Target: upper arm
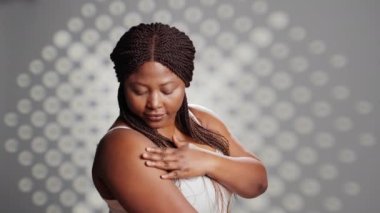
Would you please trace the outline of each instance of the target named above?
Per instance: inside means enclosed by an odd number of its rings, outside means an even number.
[[[208,109],[202,106],[198,105],[189,105],[192,112],[200,122],[202,126],[221,135],[226,138],[229,144],[230,154],[230,156],[237,157],[254,157],[252,158],[258,159],[258,157],[256,156],[240,144],[237,138],[230,132],[228,128],[215,113]]]
[[[171,180],[164,180],[159,177],[167,171],[165,171],[145,166],[144,162],[141,158],[141,154],[144,152],[146,147],[154,145],[149,140],[140,134],[133,131],[119,131],[112,134],[102,145],[101,150],[98,154],[101,167],[103,181],[106,185],[112,194],[128,212],[192,212],[193,208],[187,201],[179,190]]]

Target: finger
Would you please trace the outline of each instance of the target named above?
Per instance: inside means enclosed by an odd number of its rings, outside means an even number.
[[[161,175],[160,177],[163,179],[175,179],[182,178],[181,176],[181,172],[179,170],[175,170],[175,171],[170,172],[166,174]]]
[[[161,148],[151,147],[147,147],[146,150],[147,152],[161,154],[171,154],[175,152],[176,150],[177,149],[169,148]]]
[[[178,160],[178,156],[174,154],[163,154],[147,153],[143,153],[142,156],[143,159],[154,161],[176,161]]]
[[[147,166],[152,167],[158,168],[164,170],[175,170],[179,169],[178,163],[174,161],[155,161],[157,162],[151,161],[147,161],[146,164]]]

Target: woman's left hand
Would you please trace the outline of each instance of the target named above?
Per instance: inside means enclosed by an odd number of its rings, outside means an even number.
[[[142,158],[146,160],[145,164],[150,167],[153,167],[168,171],[168,173],[161,176],[161,178],[166,179],[178,179],[187,178],[206,175],[212,166],[213,157],[216,156],[214,152],[203,149],[189,143],[183,143],[178,141],[177,139],[173,138],[174,142],[178,148],[165,148],[150,147],[146,148],[146,152],[142,154]]]

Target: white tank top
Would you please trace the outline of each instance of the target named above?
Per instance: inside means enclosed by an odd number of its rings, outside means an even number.
[[[186,179],[180,179],[174,182],[175,184],[190,204],[200,213],[225,213],[229,212],[229,209],[231,198],[232,193],[227,190],[224,186],[212,180],[206,176],[200,176]],[[108,206],[111,213],[128,213],[121,205],[117,200],[105,200]],[[116,129],[132,129],[127,126],[117,126],[109,130],[107,134]],[[217,154],[222,154],[219,150]],[[195,146],[197,145],[190,144],[190,146]]]

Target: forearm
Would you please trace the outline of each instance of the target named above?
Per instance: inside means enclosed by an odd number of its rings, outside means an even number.
[[[241,196],[247,198],[252,198],[257,196],[261,194],[266,190],[267,186],[267,176],[265,168],[262,163],[258,160],[252,157],[232,157],[228,156],[214,155],[212,161],[212,165],[206,175],[215,180],[219,183],[225,186],[228,190]]]

